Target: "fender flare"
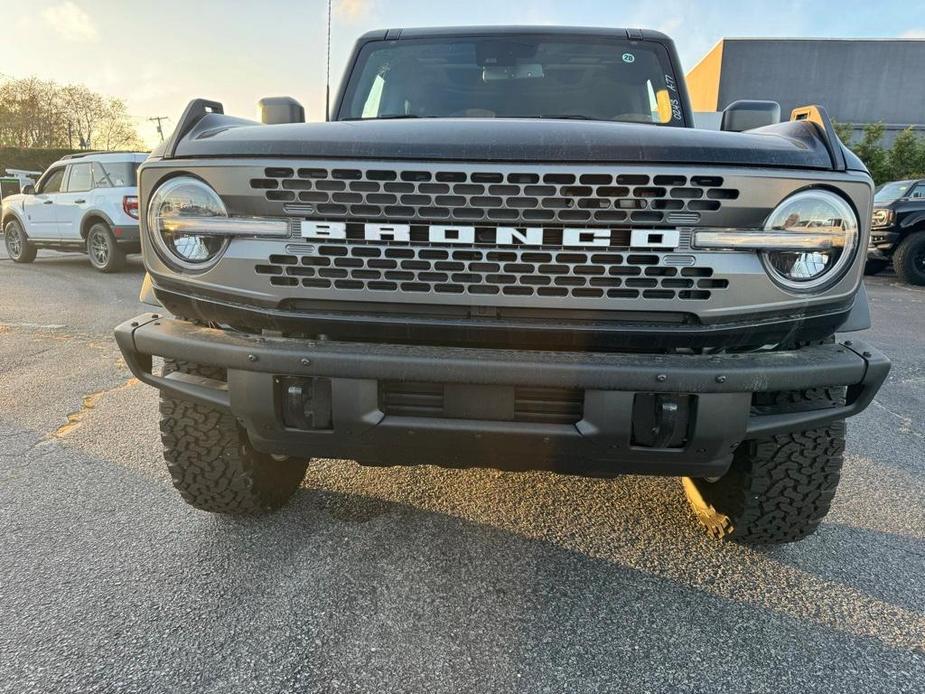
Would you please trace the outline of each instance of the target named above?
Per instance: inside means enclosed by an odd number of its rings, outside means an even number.
[[[917,226],[925,228],[925,211],[923,211],[914,216],[912,215],[903,219],[900,226],[904,233],[912,232],[916,231]]]
[[[869,329],[871,326],[871,321],[869,301],[865,284],[862,281],[856,294],[854,302],[850,311],[844,323],[838,329],[839,332],[851,332]]]
[[[88,220],[92,217],[98,217],[108,224],[111,230],[115,226],[116,226],[111,217],[107,213],[100,209],[96,208],[88,209],[81,218],[80,225],[80,232],[81,238],[85,240],[88,232],[89,232]]]
[[[6,225],[13,217],[19,222],[21,228],[27,239],[29,238],[27,226],[20,213],[11,207],[3,212],[2,219],[0,219],[0,234],[4,233]]]

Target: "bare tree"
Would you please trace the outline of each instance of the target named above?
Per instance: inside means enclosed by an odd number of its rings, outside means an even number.
[[[47,148],[61,146],[62,112],[57,96],[57,87],[53,82],[40,80],[34,77],[18,80],[8,80],[0,83],[0,142],[6,146]]]
[[[102,96],[83,85],[59,85],[50,81],[44,81],[34,78],[0,81],[0,146],[47,148],[65,147],[69,148],[122,149],[140,147],[140,141],[134,124],[123,101]]]

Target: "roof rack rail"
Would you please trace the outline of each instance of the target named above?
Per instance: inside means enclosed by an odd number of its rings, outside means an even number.
[[[93,151],[78,152],[64,155],[59,158],[59,160],[64,160],[77,159],[92,155],[103,155],[110,154],[121,155],[136,154],[149,155],[150,151],[130,150],[91,150]]]
[[[97,154],[101,151],[87,151],[85,152],[81,152],[64,155],[60,158],[61,160],[81,158],[93,154]]]

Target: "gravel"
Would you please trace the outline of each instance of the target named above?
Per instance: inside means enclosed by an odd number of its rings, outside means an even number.
[[[43,253],[33,266],[0,263],[0,692],[342,691],[346,692],[819,691],[922,692],[925,679],[925,317],[925,290],[900,286],[891,275],[869,280],[874,327],[865,337],[895,359],[889,382],[870,409],[849,424],[848,460],[832,512],[817,534],[802,543],[764,551],[713,542],[699,530],[675,479],[631,477],[605,481],[551,475],[411,468],[364,469],[349,461],[316,461],[292,504],[271,517],[236,521],[211,516],[185,506],[171,486],[160,457],[154,391],[131,380],[110,337],[113,325],[144,310],[136,298],[143,270],[136,260],[120,275],[101,276],[79,255]]]

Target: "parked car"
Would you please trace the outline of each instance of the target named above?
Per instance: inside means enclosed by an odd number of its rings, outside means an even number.
[[[120,152],[116,153],[92,153],[69,155],[51,165],[34,186],[26,185],[21,194],[3,197],[1,222],[7,253],[14,262],[31,263],[41,248],[63,251],[81,250],[88,254],[91,264],[101,272],[113,272],[122,268],[127,254],[140,252],[138,217],[137,168],[147,155],[143,153]]]
[[[909,284],[921,286],[925,285],[925,179],[912,179],[883,184],[875,194],[871,233],[865,270],[866,274],[876,274],[892,264],[897,275],[901,280]]]
[[[714,537],[759,544],[797,541],[813,531],[830,508],[843,459],[846,419],[869,405],[890,370],[888,358],[848,333],[871,326],[862,277],[874,184],[862,162],[842,145],[822,107],[800,107],[783,123],[776,102],[734,102],[723,113],[723,132],[696,130],[674,43],[657,31],[547,28],[388,29],[364,35],[355,48],[329,123],[305,123],[301,105],[281,97],[261,102],[261,124],[225,115],[221,103],[195,99],[186,109],[173,134],[139,169],[146,282],[142,298],[163,308],[130,319],[116,329],[117,341],[134,375],[161,391],[160,428],[170,475],[185,500],[202,510],[246,515],[278,507],[299,487],[311,457],[346,457],[368,465],[428,464],[546,470],[609,477],[624,473],[683,476],[687,497],[701,522]],[[153,356],[164,357],[164,370],[152,371]]]

